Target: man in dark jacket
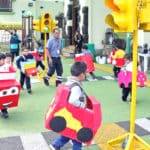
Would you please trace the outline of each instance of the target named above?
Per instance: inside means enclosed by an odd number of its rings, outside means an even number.
[[[10,52],[12,56],[12,61],[14,61],[15,54],[17,56],[19,56],[19,44],[21,41],[20,42],[19,38],[17,34],[17,30],[13,30],[15,31],[10,33],[11,34],[10,43]]]

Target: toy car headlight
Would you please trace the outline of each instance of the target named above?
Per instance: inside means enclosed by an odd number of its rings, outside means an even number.
[[[13,87],[9,89],[9,95],[15,95],[19,93],[19,91],[17,87]]]
[[[19,89],[16,87],[11,87],[11,88],[0,91],[0,97],[8,96],[15,95],[19,94]]]

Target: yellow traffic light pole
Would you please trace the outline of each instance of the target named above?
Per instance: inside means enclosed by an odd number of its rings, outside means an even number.
[[[126,150],[133,150],[138,149],[137,146],[140,146],[140,149],[145,150],[150,150],[150,145],[148,144],[143,140],[135,134],[135,129],[136,109],[136,98],[137,90],[136,86],[137,66],[137,50],[138,42],[137,44],[138,38],[138,15],[136,11],[137,11],[137,1],[132,1],[132,5],[130,4],[131,0],[125,1],[119,1],[105,0],[105,4],[110,8],[118,13],[114,13],[114,15],[107,15],[106,19],[106,23],[113,27],[116,30],[114,31],[123,32],[133,32],[133,63],[132,82],[132,98],[130,114],[130,132],[125,134],[121,136],[111,140],[107,142],[107,146],[108,150],[113,150],[120,149],[120,147],[124,148]],[[124,5],[127,4],[126,2],[131,5],[127,5],[128,7],[129,12],[128,17],[133,17],[130,21],[132,22],[128,23],[127,23],[125,17],[122,23],[121,18],[126,16],[125,15],[121,16],[120,15],[119,7],[124,9]],[[123,12],[125,11],[122,9],[122,13]],[[129,7],[133,7],[132,9]],[[118,15],[115,14],[119,13],[118,14]],[[118,7],[117,6],[118,3]],[[115,145],[115,149],[114,147]]]
[[[125,150],[134,150],[135,144],[138,145],[144,149],[142,150],[150,150],[150,145],[148,144],[138,136],[135,133],[135,126],[136,110],[136,92],[137,94],[136,83],[137,67],[137,48],[138,34],[138,30],[134,30],[133,41],[133,64],[132,81],[132,100],[131,105],[130,122],[130,133],[125,134],[115,139],[108,141],[107,146],[108,150],[116,150],[116,148],[113,148],[114,145],[121,144],[124,142],[126,142],[124,146],[123,145],[121,146],[125,148]]]
[[[46,74],[48,69],[47,68],[47,59],[46,48],[47,36],[47,32],[44,32],[44,63],[45,69],[43,71],[38,74],[39,81],[40,80],[44,79],[43,78]]]
[[[50,13],[42,13],[40,17],[40,19],[37,19],[33,20],[33,28],[36,32],[37,31],[44,33],[44,64],[45,68],[44,71],[43,71],[38,74],[38,77],[41,81],[43,78],[46,74],[48,69],[47,66],[47,60],[46,47],[47,37],[47,33],[49,33],[53,31],[53,29],[57,27],[58,22],[57,20],[53,20]]]

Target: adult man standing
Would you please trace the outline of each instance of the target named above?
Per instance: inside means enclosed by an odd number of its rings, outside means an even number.
[[[17,56],[19,56],[19,42],[20,44],[21,40],[19,40],[19,38],[17,34],[17,30],[12,31],[14,32],[10,32],[11,36],[10,41],[10,52],[12,56],[12,61],[14,61],[15,54]]]
[[[74,38],[75,46],[75,54],[78,54],[82,52],[82,50],[83,38],[80,32],[78,31],[76,31],[75,34]]]
[[[56,82],[56,86],[62,82],[63,67],[62,64],[61,59],[62,51],[62,47],[61,40],[59,38],[59,28],[58,30],[57,28],[53,30],[53,36],[52,38],[48,40],[47,44],[46,49],[48,60],[48,65],[49,69],[46,75],[43,79],[44,80],[44,84],[47,86],[49,86],[49,80],[51,76],[55,73],[55,69],[57,74]]]

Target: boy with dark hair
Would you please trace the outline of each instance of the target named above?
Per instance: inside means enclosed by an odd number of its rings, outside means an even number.
[[[10,53],[6,53],[5,56],[5,65],[7,65],[9,67],[13,67],[15,71],[16,69],[16,67],[12,60],[12,54]]]
[[[84,62],[80,62],[78,61],[73,64],[71,68],[71,74],[72,76],[67,79],[66,85],[69,85],[71,88],[70,95],[68,101],[71,104],[75,106],[81,108],[79,107],[86,108],[86,100],[84,92],[82,88],[81,81],[85,80],[86,70],[86,64]],[[83,144],[73,139],[71,139],[67,137],[61,135],[59,138],[52,142],[52,146],[51,144],[50,147],[52,150],[60,150],[60,148],[64,146],[70,140],[72,140],[73,146],[73,150],[81,150]]]
[[[89,50],[87,45],[83,45],[82,48],[82,54],[85,55],[91,55],[92,58],[92,54],[90,50]],[[89,72],[90,76],[91,74],[92,79],[96,79],[96,77],[94,73],[94,70],[93,72]]]
[[[29,60],[32,60],[33,58],[32,54],[30,54],[28,49],[24,47],[22,50],[22,54],[24,55],[18,57],[16,61],[17,67],[20,71],[20,80],[21,88],[23,89],[24,82],[26,82],[27,93],[28,91],[29,95],[32,91],[31,90],[31,85],[30,76],[28,76],[25,74],[26,73],[22,71],[22,68],[21,63],[26,62]]]
[[[123,59],[125,54],[126,43],[125,40],[121,39],[114,39],[113,44],[115,46],[116,50],[115,54],[111,57],[114,59]],[[116,64],[115,66],[114,64],[113,70],[114,74],[114,78],[117,79],[118,75],[119,71],[120,72],[122,65],[120,65]]]

